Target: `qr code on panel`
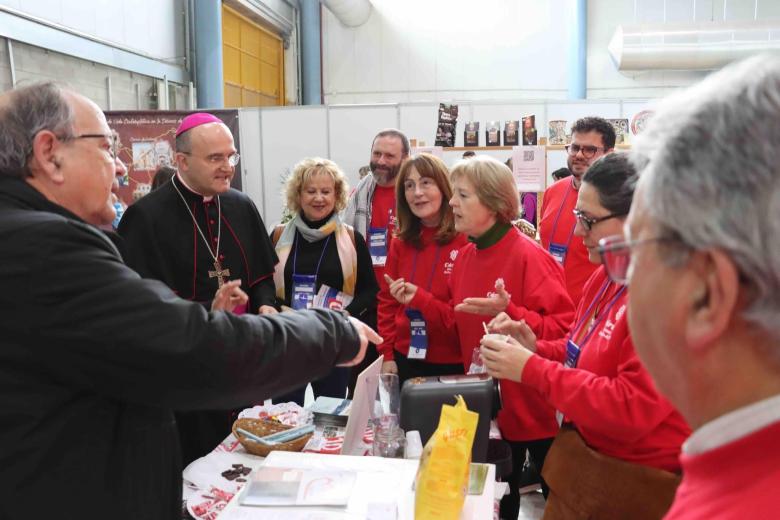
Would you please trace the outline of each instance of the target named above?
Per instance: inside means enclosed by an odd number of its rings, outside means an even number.
[[[526,162],[533,162],[534,160],[534,150],[526,150],[524,151],[523,152],[523,161]]]

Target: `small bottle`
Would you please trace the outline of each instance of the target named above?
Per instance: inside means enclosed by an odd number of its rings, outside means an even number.
[[[392,424],[380,424],[377,428],[375,432],[372,448],[372,455],[387,458],[404,458],[405,437],[402,429]]]

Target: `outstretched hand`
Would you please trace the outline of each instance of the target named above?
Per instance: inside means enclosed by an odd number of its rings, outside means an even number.
[[[485,298],[465,298],[462,303],[455,306],[454,311],[483,315],[495,316],[504,311],[508,306],[511,296],[506,290],[504,284],[503,279],[499,278],[496,282],[495,286],[496,292],[489,297]]]
[[[339,367],[350,367],[358,364],[363,360],[369,342],[379,345],[383,342],[381,336],[370,327],[355,318],[350,316],[348,319],[355,328],[358,334],[360,341],[360,348],[357,356],[350,361],[338,364]]]
[[[218,289],[212,301],[211,307],[211,311],[224,310],[232,311],[237,306],[246,304],[248,301],[248,296],[244,291],[240,289],[241,279],[226,282],[223,286]]]

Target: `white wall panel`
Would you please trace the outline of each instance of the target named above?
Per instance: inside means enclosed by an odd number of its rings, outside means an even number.
[[[284,181],[297,162],[306,157],[315,156],[328,158],[328,140],[327,109],[323,106],[266,108],[260,110],[261,140],[261,163],[263,183],[262,198],[265,209],[264,218],[266,225],[270,226],[279,221],[282,214]],[[242,140],[242,148],[252,145]]]
[[[399,128],[398,106],[394,105],[389,106],[329,106],[328,118],[330,159],[336,162],[346,174],[351,186],[356,186],[358,179],[358,171],[360,167],[369,164],[371,147],[375,135],[384,128]]]

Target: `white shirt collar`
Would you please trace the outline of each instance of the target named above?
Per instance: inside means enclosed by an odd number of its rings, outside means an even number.
[[[696,430],[684,444],[682,448],[683,452],[688,455],[697,455],[714,449],[739,439],[755,432],[775,422],[780,421],[780,395],[776,395],[725,414],[705,424]]]
[[[204,196],[200,193],[195,190],[188,185],[178,171],[176,173],[177,180],[178,179],[185,188],[192,192],[202,196],[203,198],[203,203],[208,202],[212,200],[214,196]]]

